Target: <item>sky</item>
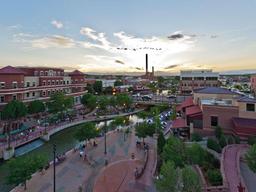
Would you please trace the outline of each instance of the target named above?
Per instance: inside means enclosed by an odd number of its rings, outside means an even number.
[[[256,71],[256,0],[128,0],[28,0],[24,1],[16,0],[2,0],[0,4],[0,66],[38,66],[61,67],[68,71],[77,69],[87,73],[129,73],[134,74],[144,72],[145,68],[145,53],[149,54],[149,67],[154,66],[158,74],[170,74],[177,73],[181,70],[192,69],[212,69],[219,72],[236,71]]]

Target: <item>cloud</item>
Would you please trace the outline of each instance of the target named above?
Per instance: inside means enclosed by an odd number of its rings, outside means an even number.
[[[184,38],[184,35],[180,33],[175,33],[177,34],[173,34],[169,36],[168,35],[168,39],[173,40],[181,39]]]
[[[214,39],[218,37],[218,35],[211,35],[210,38]]]
[[[40,48],[44,49],[49,48],[70,48],[74,47],[76,43],[75,42],[74,40],[68,37],[57,35],[55,35],[53,36],[44,37],[40,38],[31,40],[31,43],[32,47],[36,48]]]
[[[119,60],[115,60],[116,63],[123,64],[124,66],[125,63],[123,61]]]
[[[61,21],[54,20],[50,22],[52,23],[51,24],[58,29],[60,29],[64,27],[63,23]]]
[[[165,69],[172,69],[180,65],[178,64],[173,64],[175,65],[170,65],[164,68]]]

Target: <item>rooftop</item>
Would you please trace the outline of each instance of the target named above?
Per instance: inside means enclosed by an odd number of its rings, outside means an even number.
[[[225,88],[217,87],[204,87],[206,88],[202,88],[194,90],[194,93],[198,93],[209,94],[224,94],[235,95],[239,95],[238,93],[231,91]]]
[[[241,102],[253,103],[256,103],[256,98],[253,98],[246,96],[242,97],[236,101]]]
[[[0,74],[25,74],[25,72],[17,68],[11,66],[7,66],[0,69]]]

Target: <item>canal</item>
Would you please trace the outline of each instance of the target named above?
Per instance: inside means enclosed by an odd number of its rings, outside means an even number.
[[[75,147],[78,143],[78,142],[74,137],[74,135],[79,125],[77,126],[71,127],[63,130],[51,136],[50,141],[44,143],[44,144],[37,148],[19,157],[19,158],[23,158],[27,156],[40,155],[38,154],[43,155],[47,157],[50,162],[53,158],[52,148],[53,144],[56,144],[56,150],[57,154],[60,154],[68,151]],[[8,174],[9,170],[7,169],[9,169],[6,162],[1,162],[0,165],[0,192],[7,192],[11,190],[14,186],[13,186],[6,184],[6,178]],[[141,121],[136,115],[132,115],[128,117],[132,123],[135,123]],[[99,122],[95,125],[100,128],[104,125],[104,122]],[[108,124],[113,120],[108,120],[107,123]]]

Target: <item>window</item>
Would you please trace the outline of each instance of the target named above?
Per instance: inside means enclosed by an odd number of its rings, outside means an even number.
[[[44,79],[43,84],[44,87],[46,85],[46,81]]]
[[[34,71],[34,76],[38,76],[38,71]]]
[[[45,90],[44,92],[43,90],[42,95],[45,96],[46,94]]]
[[[57,81],[56,79],[56,85],[60,84],[59,83],[58,79]]]
[[[5,88],[5,82],[1,82],[0,85],[1,90],[2,89]]]
[[[52,85],[56,84],[55,83],[54,79],[53,81],[52,79]]]
[[[254,112],[255,110],[255,104],[247,103],[246,106],[246,111],[249,111]]]
[[[26,87],[30,87],[30,82],[26,82]]]
[[[30,93],[28,91],[26,94],[27,99],[30,95]]]
[[[32,86],[35,87],[36,85],[36,83],[34,81]]]
[[[4,101],[4,96],[0,96],[0,102],[3,103]]]
[[[182,80],[192,80],[192,77],[182,77]]]
[[[204,80],[204,77],[194,77],[194,80]]]
[[[218,77],[206,77],[206,80],[218,80]]]
[[[215,126],[214,127],[218,126],[218,117],[216,116],[211,116],[211,126]]]
[[[40,71],[40,76],[44,76],[44,71]]]
[[[17,100],[17,96],[15,95],[12,96],[13,100]]]
[[[17,82],[12,82],[12,86],[13,88],[17,88],[18,86],[17,87]]]
[[[32,96],[34,97],[35,96],[35,92],[32,92]]]
[[[49,81],[48,79],[48,85],[52,84],[51,83],[50,79]]]
[[[67,84],[69,84],[69,81],[67,81]]]

